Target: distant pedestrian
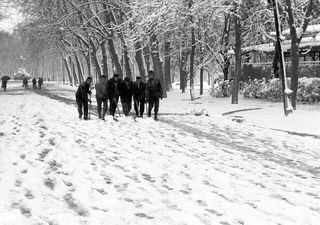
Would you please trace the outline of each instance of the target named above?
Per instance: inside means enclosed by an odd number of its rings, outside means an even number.
[[[110,105],[109,109],[110,113],[114,118],[114,116],[117,106],[119,98],[119,84],[121,83],[122,79],[120,78],[118,73],[114,73],[114,76],[110,79],[108,80],[107,85],[107,98],[109,99]]]
[[[43,78],[41,77],[39,77],[38,82],[38,87],[41,91],[41,89],[43,82]]]
[[[92,77],[87,77],[86,81],[80,84],[77,90],[75,95],[78,108],[79,117],[81,120],[83,114],[84,116],[84,120],[88,120],[88,102],[92,103],[91,102],[91,99],[88,98],[88,94],[92,95],[91,94],[91,90]],[[83,112],[82,110],[83,107]]]
[[[107,82],[105,74],[104,76],[103,74],[100,78],[99,82],[95,85],[96,92],[97,108],[98,113],[98,117],[104,120],[105,119],[105,115],[108,109],[107,96]],[[101,108],[102,110],[102,115],[101,112]]]
[[[125,77],[123,81],[120,84],[119,90],[119,94],[121,99],[122,108],[125,116],[128,116],[130,111],[132,107],[132,82],[129,77]]]
[[[26,89],[28,89],[28,80],[25,76],[23,79],[23,87]]]
[[[2,80],[2,85],[1,86],[4,90],[5,91],[6,91],[7,85],[7,80]]]
[[[157,120],[158,120],[159,103],[160,101],[158,100],[163,98],[163,92],[161,82],[158,78],[154,78],[154,74],[153,71],[149,71],[148,74],[148,80],[146,83],[146,99],[148,102],[148,117],[151,117],[151,112],[154,106],[154,119]]]
[[[133,85],[133,91],[134,109],[137,117],[143,117],[145,100],[145,96],[146,86],[145,81],[144,83],[139,75],[138,77],[137,75],[136,80]]]
[[[34,78],[32,79],[33,89],[36,89],[37,88],[36,83],[37,83],[36,78]]]

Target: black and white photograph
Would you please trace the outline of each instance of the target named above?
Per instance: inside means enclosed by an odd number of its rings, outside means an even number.
[[[320,0],[0,0],[0,225],[320,225]]]

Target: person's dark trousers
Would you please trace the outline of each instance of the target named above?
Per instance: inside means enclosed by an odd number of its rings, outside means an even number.
[[[41,84],[39,84],[39,90],[41,90]]]
[[[140,101],[136,100],[134,102],[134,109],[136,113],[136,117],[137,116],[143,117],[144,109],[145,105],[144,107],[145,101],[143,100]]]
[[[101,117],[103,120],[108,109],[107,100],[105,100],[101,98],[96,98],[97,104],[98,115],[100,119]],[[101,111],[102,109],[102,113],[101,115]]]
[[[154,106],[154,116],[156,120],[157,118],[159,107],[159,98],[152,98],[150,99],[149,100],[149,106],[148,113],[148,117],[151,117],[151,112]]]
[[[76,100],[78,108],[79,118],[82,118],[82,115],[84,115],[84,119],[88,119],[88,102],[83,100],[80,98],[76,98]],[[83,107],[83,112],[82,110]]]
[[[131,104],[132,104],[131,100],[123,99],[125,100],[121,100],[121,102],[123,110],[125,116],[128,116],[131,109]]]
[[[110,100],[110,115],[114,116],[117,106],[118,101],[118,97],[115,103],[112,98],[108,100]]]

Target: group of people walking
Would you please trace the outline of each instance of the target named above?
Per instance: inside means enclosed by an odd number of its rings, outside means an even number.
[[[116,72],[108,81],[105,75],[101,75],[99,82],[95,85],[96,93],[97,109],[99,118],[104,120],[108,110],[110,115],[114,118],[117,108],[119,111],[118,105],[119,99],[120,99],[124,115],[128,116],[132,108],[132,99],[133,101],[133,107],[137,117],[143,117],[145,109],[145,104],[147,101],[147,116],[151,117],[152,110],[154,107],[154,119],[158,120],[159,103],[163,96],[163,92],[160,80],[154,77],[153,71],[148,71],[148,78],[147,82],[142,81],[141,77],[137,76],[135,82],[131,81],[129,77],[126,77],[122,80]],[[78,88],[76,94],[76,100],[78,107],[79,118],[89,119],[88,116],[88,103],[91,103],[92,78],[88,77],[85,82],[81,83]]]
[[[32,79],[33,89],[38,89],[36,88],[40,89],[41,91],[41,87],[43,83],[43,78],[41,77],[39,77],[37,82],[36,78],[34,78]],[[38,87],[37,88],[37,83],[38,83]]]
[[[39,77],[37,82],[36,78],[33,78],[32,81],[33,89],[41,89],[41,87],[43,84],[43,78],[41,77]],[[29,89],[28,80],[28,78],[24,77],[22,83],[23,81],[23,85],[21,85],[25,88],[23,89]],[[37,84],[38,82],[38,86],[37,88]]]

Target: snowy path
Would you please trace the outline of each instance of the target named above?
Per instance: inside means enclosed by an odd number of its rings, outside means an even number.
[[[137,123],[131,118],[120,117],[118,122],[114,122],[109,116],[106,123],[95,118],[90,121],[77,120],[77,113],[75,107],[29,92],[17,91],[8,95],[0,95],[0,224],[49,224],[53,225],[76,224],[188,224],[255,225],[320,224],[320,140],[308,137],[301,137],[275,131],[259,129],[230,121],[220,117],[162,115],[159,122],[155,122],[151,119],[138,119]]]

